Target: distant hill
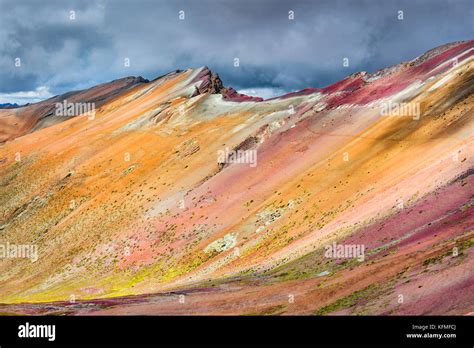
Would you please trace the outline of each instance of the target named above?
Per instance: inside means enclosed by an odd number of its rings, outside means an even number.
[[[4,108],[2,109],[9,108],[15,108],[19,107],[19,105],[15,103],[11,104],[13,103],[2,103],[4,104],[0,104],[0,108]]]
[[[26,134],[34,130],[45,128],[64,121],[69,117],[60,117],[54,116],[55,104],[67,101],[73,103],[93,103],[98,108],[116,97],[136,87],[146,83],[149,81],[141,77],[127,77],[101,84],[88,89],[77,91],[73,91],[47,99],[37,103],[21,105],[21,109],[11,110],[20,107],[16,104],[0,104],[0,109],[3,114],[0,120],[0,144],[4,142]]]

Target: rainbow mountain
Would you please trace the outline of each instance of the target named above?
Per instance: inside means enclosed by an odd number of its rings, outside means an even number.
[[[219,315],[429,315],[436,314],[459,315],[474,314],[474,191],[473,187],[474,95],[474,40],[440,46],[416,58],[373,73],[359,72],[324,88],[310,88],[266,100],[241,94],[224,84],[216,73],[205,67],[172,72],[151,81],[138,77],[129,77],[18,108],[0,109],[0,257],[0,314],[122,315],[126,314]],[[67,101],[71,103],[94,103],[94,113],[66,117],[54,114],[58,104]],[[35,257],[20,257],[20,246],[34,247]]]

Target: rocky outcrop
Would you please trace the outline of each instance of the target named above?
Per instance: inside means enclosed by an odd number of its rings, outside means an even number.
[[[193,96],[194,96],[206,93],[216,94],[221,93],[221,91],[224,87],[219,75],[214,73],[206,66],[202,68],[200,72],[192,82],[194,83],[199,82],[196,86],[196,90]]]

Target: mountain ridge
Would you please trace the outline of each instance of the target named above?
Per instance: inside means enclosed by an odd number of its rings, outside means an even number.
[[[87,89],[67,92],[47,99],[40,102],[18,106],[20,115],[0,114],[0,124],[1,128],[11,127],[13,121],[18,129],[18,118],[28,119],[22,131],[14,135],[10,135],[0,132],[0,143],[7,141],[26,134],[32,131],[66,120],[65,118],[51,118],[54,108],[53,104],[60,103],[70,97],[90,93],[101,88],[117,85],[117,90],[96,100],[92,98],[80,98],[76,102],[83,103],[96,102],[98,108],[109,99],[120,94],[128,89],[150,81],[141,76],[135,77],[130,76],[102,83]],[[471,44],[470,40],[453,42],[436,47],[409,61],[400,63],[369,73],[365,71],[356,72],[339,81],[325,87],[316,88],[310,87],[298,91],[267,99],[270,100],[317,93],[330,93],[339,92],[338,88],[346,81],[356,89],[365,84],[369,84],[381,77],[385,77],[410,67],[416,67],[433,57],[441,54],[453,48]],[[201,82],[199,87],[196,86],[192,97],[205,93],[221,94],[225,100],[240,102],[247,101],[262,102],[263,98],[256,96],[249,96],[239,93],[231,87],[225,87],[218,73],[212,72],[206,65],[198,68],[185,70],[176,70],[151,80],[157,81],[165,77],[191,70],[200,71],[199,75],[193,83]],[[31,114],[39,114],[38,109],[45,110],[37,120],[28,120]],[[347,92],[345,89],[340,92]],[[33,110],[25,110],[24,108]],[[20,114],[24,111],[24,115]]]

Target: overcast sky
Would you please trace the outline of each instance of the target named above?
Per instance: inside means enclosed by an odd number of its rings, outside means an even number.
[[[474,38],[474,0],[377,0],[326,1],[312,0],[114,0],[105,1],[77,0],[0,0],[0,103],[8,101],[21,102],[35,101],[68,91],[89,87],[99,83],[130,75],[140,75],[150,79],[173,70],[206,65],[219,74],[226,85],[251,94],[261,94],[266,97],[308,87],[322,87],[338,80],[355,71],[373,71],[404,60],[410,60],[432,48],[450,42]],[[349,67],[343,67],[343,57],[349,58]],[[234,58],[240,58],[240,67],[234,67]],[[15,66],[15,58],[20,58],[21,67]],[[294,11],[294,20],[289,19],[289,11]],[[130,59],[130,66],[125,66],[125,58]],[[180,20],[180,11],[184,11],[184,20]],[[399,20],[399,11],[403,11],[403,20]]]

